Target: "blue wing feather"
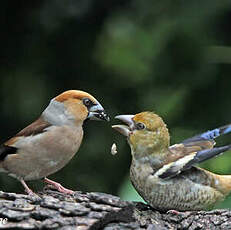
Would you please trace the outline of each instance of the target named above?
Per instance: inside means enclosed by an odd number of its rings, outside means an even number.
[[[180,144],[173,145],[169,147],[171,154],[176,156],[175,162],[167,162],[171,165],[160,173],[158,171],[158,176],[163,179],[171,178],[177,175],[183,171],[190,169],[195,164],[200,163],[214,157],[219,155],[226,151],[231,149],[231,145],[229,145],[213,148],[215,143],[214,139],[220,136],[231,132],[231,124],[230,124],[211,130],[210,130],[185,140]]]
[[[184,140],[182,143],[184,144],[197,141],[208,140],[212,140],[220,136],[231,132],[231,124],[229,124],[212,130],[210,130],[195,136]]]
[[[165,179],[173,177],[181,173],[182,172],[187,170],[191,168],[195,164],[200,163],[204,161],[219,155],[228,150],[231,149],[231,145],[226,145],[228,146],[224,146],[211,149],[205,149],[191,154],[193,157],[193,155],[195,156],[191,159],[187,158],[187,156],[184,157],[178,160],[171,165],[172,166],[168,168],[160,174],[157,175],[162,179]]]

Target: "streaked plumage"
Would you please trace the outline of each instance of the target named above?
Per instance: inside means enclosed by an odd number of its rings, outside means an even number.
[[[211,158],[231,149],[231,145],[213,148],[215,144],[214,139],[224,134],[231,132],[231,125],[227,125],[195,136],[185,140],[181,143],[170,146],[170,138],[166,125],[159,116],[151,112],[143,112],[135,115],[121,115],[116,117],[128,125],[114,125],[112,127],[127,137],[129,144],[131,148],[132,160],[130,171],[131,180],[134,186],[143,198],[154,208],[161,210],[169,210],[173,209],[182,211],[189,210],[200,210],[209,208],[218,202],[224,199],[231,191],[231,175],[218,175],[193,165],[197,164]]]

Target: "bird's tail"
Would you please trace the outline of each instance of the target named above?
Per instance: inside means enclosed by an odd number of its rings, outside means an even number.
[[[190,142],[206,140],[212,140],[220,136],[231,132],[231,124],[229,124],[224,126],[223,126],[215,129],[204,132],[193,137],[187,139],[182,142],[183,143],[185,144]]]

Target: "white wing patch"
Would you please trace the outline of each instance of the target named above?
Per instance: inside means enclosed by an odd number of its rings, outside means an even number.
[[[193,160],[196,154],[197,153],[193,153],[177,160],[178,161],[172,162],[170,163],[165,165],[157,171],[154,175],[163,178],[169,178],[178,174],[179,174],[186,164],[192,160]]]

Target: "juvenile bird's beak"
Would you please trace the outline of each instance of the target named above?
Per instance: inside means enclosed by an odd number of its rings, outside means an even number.
[[[115,118],[120,120],[126,124],[128,125],[114,125],[111,127],[123,135],[127,137],[131,134],[134,127],[134,123],[132,119],[133,119],[134,115],[119,115],[115,117]]]
[[[103,107],[98,102],[98,104],[91,106],[89,109],[88,117],[86,118],[89,118],[91,120],[99,120],[110,121],[110,118],[106,113]]]

